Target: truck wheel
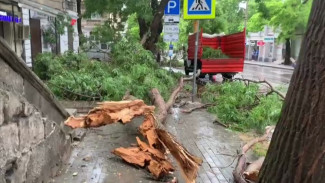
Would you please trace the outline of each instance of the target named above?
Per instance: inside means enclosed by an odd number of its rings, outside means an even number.
[[[224,80],[225,81],[229,81],[233,79],[234,74],[230,73],[223,73],[222,76]]]
[[[202,73],[200,73],[199,78],[205,78],[206,74]]]
[[[185,75],[188,76],[190,71],[189,72],[188,67],[187,60],[184,59],[184,67]]]
[[[215,76],[213,74],[209,74],[209,80],[213,82],[214,82],[213,76]]]
[[[188,76],[190,71],[189,71],[187,67],[185,65],[184,72],[185,70],[185,75]]]

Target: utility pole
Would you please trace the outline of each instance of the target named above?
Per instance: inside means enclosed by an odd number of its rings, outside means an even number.
[[[195,49],[194,65],[193,78],[192,96],[192,102],[194,102],[197,92],[196,78],[197,68],[197,60],[199,44],[199,36],[200,32],[199,27],[199,20],[196,20],[195,24],[195,28],[194,29],[196,32]]]
[[[247,30],[247,26],[248,14],[248,1],[250,0],[246,0],[245,15],[245,20],[244,22],[245,34]],[[249,61],[251,48],[250,42],[249,40],[248,46],[249,45],[248,49],[247,58]],[[247,42],[247,39],[246,40]]]

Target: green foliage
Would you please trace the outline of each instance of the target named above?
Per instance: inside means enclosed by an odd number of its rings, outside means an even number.
[[[140,41],[140,30],[139,25],[137,21],[137,14],[135,13],[133,14],[128,17],[127,24],[127,30],[126,35],[127,39],[136,41]]]
[[[177,83],[177,79],[181,76],[178,74],[171,74],[167,71],[159,68],[151,53],[143,48],[139,43],[129,42],[125,40],[116,44],[112,52],[113,60],[110,64],[96,61],[89,61],[82,55],[74,54],[70,52],[58,57],[52,55],[48,53],[39,55],[38,60],[38,69],[37,74],[42,79],[47,80],[47,83],[56,96],[62,99],[75,100],[121,100],[126,91],[129,90],[131,94],[138,98],[143,99],[149,103],[149,98],[148,94],[152,88],[158,88],[164,98],[167,99],[173,88]]]
[[[88,57],[84,54],[74,54],[73,52],[69,51],[65,53],[61,56],[56,56],[51,53],[46,53],[40,54],[37,56],[33,67],[34,71],[40,78],[41,79],[46,81],[51,79],[51,77],[57,74],[61,74],[64,70],[64,69],[75,70],[79,70],[81,63],[86,61]]]
[[[49,80],[53,73],[51,73],[52,69],[50,69],[53,65],[55,57],[51,54],[53,53],[44,53],[37,55],[37,56],[34,62],[33,67],[34,72],[38,75],[40,79],[45,80]]]
[[[255,144],[253,148],[253,152],[259,157],[265,157],[267,153],[268,148],[266,147],[265,146],[265,145],[258,143],[256,144]]]
[[[105,27],[109,29],[106,33],[117,33],[123,30],[124,28],[123,24],[129,19],[133,24],[139,18],[143,19],[149,26],[153,18],[154,13],[157,9],[157,7],[150,3],[146,0],[139,0],[135,2],[134,0],[122,0],[124,1],[118,0],[85,0],[84,3],[85,3],[86,11],[84,15],[86,17],[91,17],[92,14],[97,14],[107,17],[107,22]],[[136,25],[132,24],[128,27],[131,29]],[[157,3],[159,2],[151,1]],[[136,31],[135,29],[131,31]],[[105,29],[101,30],[104,31]]]
[[[263,18],[263,14],[261,13],[257,13],[255,14],[248,20],[247,27],[248,31],[253,32],[258,32],[263,30],[265,25],[269,24],[267,20]]]
[[[248,23],[248,28],[253,31],[260,31],[264,25],[269,25],[276,29],[282,30],[279,36],[281,41],[284,41],[285,39],[294,38],[296,31],[306,29],[307,23],[311,8],[312,0],[308,1],[306,4],[302,4],[300,0],[256,0],[258,8],[258,10],[251,18]]]
[[[150,51],[143,49],[142,45],[140,43],[124,39],[114,46],[112,55],[113,59],[112,63],[116,65],[118,65],[124,69],[131,69],[134,65],[139,64],[143,64],[148,65],[148,67],[157,69],[159,67],[158,66],[153,55]]]
[[[191,92],[193,87],[191,86],[193,85],[187,84],[184,85],[184,90],[190,92]]]
[[[49,21],[49,25],[47,28],[43,29],[43,34],[44,40],[46,43],[55,44],[56,42],[56,33],[60,35],[62,35],[65,33],[65,29],[66,27],[68,28],[68,32],[73,32],[74,30],[70,23],[71,21],[71,17],[67,15],[63,14],[60,14],[56,16],[56,21],[53,20]]]
[[[206,59],[221,58],[229,58],[229,56],[227,56],[227,55],[223,53],[221,49],[214,49],[210,47],[203,47],[203,51],[202,58]]]
[[[241,82],[228,82],[221,85],[207,85],[206,90],[203,94],[203,101],[209,103],[213,103],[217,105],[208,108],[208,111],[217,115],[220,120],[225,123],[230,125],[232,129],[238,130],[240,131],[255,130],[259,133],[263,133],[266,126],[270,125],[274,125],[279,119],[282,106],[282,102],[277,95],[262,96],[258,96],[259,85],[255,84],[251,84],[248,86]]]
[[[200,25],[203,29],[204,33],[213,34],[221,33],[223,32],[227,32],[227,24],[229,24],[229,22],[226,22],[226,17],[225,17],[227,13],[221,8],[223,8],[221,3],[217,2],[216,7],[216,18],[212,20],[204,20],[200,21]]]
[[[222,17],[223,19],[226,23],[226,30],[225,32],[226,34],[235,33],[243,30],[244,21],[245,13],[243,10],[239,10],[239,3],[243,0],[219,0],[218,3],[219,4],[222,11],[223,11],[223,15]]]
[[[95,37],[93,38],[97,41],[102,43],[115,42],[121,38],[120,31],[117,31],[119,30],[115,28],[114,24],[110,23],[110,21],[106,21],[101,25],[99,25],[94,28],[91,35]]]

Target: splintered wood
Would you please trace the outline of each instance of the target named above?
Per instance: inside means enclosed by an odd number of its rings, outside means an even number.
[[[233,170],[234,181],[237,183],[251,183],[256,182],[258,181],[259,171],[261,168],[264,161],[264,157],[263,157],[252,163],[248,166],[246,155],[247,152],[257,143],[265,141],[271,138],[275,127],[273,126],[268,126],[264,135],[261,137],[256,138],[250,141],[242,147],[242,151],[238,159],[237,165],[234,171]]]
[[[147,142],[142,141],[138,136],[136,139],[137,143],[137,147],[133,147],[125,148],[121,147],[114,150],[113,153],[129,163],[148,169],[157,180],[167,175],[175,169],[166,155],[167,150],[171,153],[178,163],[187,182],[195,182],[199,167],[203,163],[201,159],[192,155],[180,144],[175,139],[175,138],[164,129],[157,120],[154,114],[155,108],[154,106],[148,106],[141,100],[134,100],[132,101],[108,102],[99,103],[99,106],[90,111],[88,115],[78,118],[70,117],[65,121],[65,125],[75,128],[83,128],[98,127],[119,122],[124,124],[131,122],[132,119],[137,116],[144,116],[145,118],[139,129],[140,133],[144,136]],[[158,114],[160,121],[163,118]]]

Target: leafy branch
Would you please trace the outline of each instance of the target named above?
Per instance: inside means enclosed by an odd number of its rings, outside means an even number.
[[[268,85],[271,90],[271,91],[266,94],[266,96],[271,95],[273,93],[275,93],[282,98],[283,101],[285,98],[285,96],[280,92],[275,89],[274,88],[272,85],[272,84],[265,80],[261,81],[252,80],[248,79],[237,78],[232,80],[236,80],[241,81],[248,82],[248,86],[250,82],[252,83],[263,84],[263,83]]]

